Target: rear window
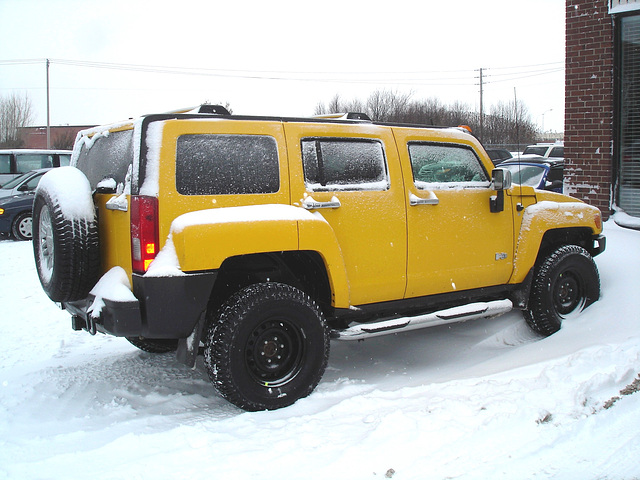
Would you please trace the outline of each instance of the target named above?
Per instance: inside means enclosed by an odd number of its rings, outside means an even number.
[[[236,135],[193,134],[180,136],[177,142],[176,165],[176,190],[183,195],[217,195],[277,193],[280,183],[278,153],[276,140],[272,136],[258,135]]]
[[[98,183],[105,178],[112,178],[118,183],[124,184],[129,167],[133,162],[133,129],[115,132],[111,132],[107,135],[99,134],[92,140],[87,140],[83,144],[75,166],[82,171],[88,179],[92,188],[95,189]],[[61,166],[63,159],[61,158]]]

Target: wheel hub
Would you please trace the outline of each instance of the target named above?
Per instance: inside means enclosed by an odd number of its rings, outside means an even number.
[[[301,368],[302,348],[301,335],[297,328],[285,320],[271,320],[262,323],[253,331],[247,343],[245,351],[245,358],[248,369],[254,379],[261,384],[267,386],[276,386],[284,384],[296,375]]]
[[[43,277],[43,281],[48,282],[51,278],[53,273],[54,253],[53,231],[50,213],[48,208],[45,205],[41,210],[38,224],[39,228],[38,227],[39,256],[41,271]]]
[[[559,314],[568,314],[578,307],[581,297],[580,288],[580,284],[575,275],[571,272],[566,272],[559,275],[556,286],[555,301]]]

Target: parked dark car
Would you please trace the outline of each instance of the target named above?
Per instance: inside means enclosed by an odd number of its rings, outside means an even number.
[[[547,158],[536,155],[520,155],[522,156],[505,161],[500,164],[500,168],[505,168],[511,171],[512,175],[513,183],[530,186],[539,189],[563,193],[563,177],[564,159]]]
[[[43,175],[51,168],[42,168],[44,169],[33,170],[23,174],[7,182],[0,187],[0,198],[5,198],[23,193],[32,192],[34,191]]]
[[[11,236],[19,240],[30,240],[32,237],[32,210],[34,197],[34,193],[26,193],[0,199],[0,234]]]
[[[513,158],[513,156],[509,150],[500,148],[486,147],[488,148],[484,148],[492,161],[494,165],[498,165],[504,161]]]

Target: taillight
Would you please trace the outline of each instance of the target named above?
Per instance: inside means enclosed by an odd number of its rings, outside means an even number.
[[[131,196],[131,236],[132,268],[135,273],[145,273],[158,252],[159,244],[158,224],[157,220],[158,206],[157,198],[146,196]]]

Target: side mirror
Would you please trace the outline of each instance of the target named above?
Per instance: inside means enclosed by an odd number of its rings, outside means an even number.
[[[511,188],[512,182],[512,174],[508,169],[496,168],[492,172],[492,189],[496,190],[496,195],[490,198],[490,211],[493,213],[498,213],[504,211],[504,190]]]
[[[497,191],[505,190],[511,188],[512,184],[512,175],[510,170],[499,168],[495,168],[492,172],[492,188]]]

